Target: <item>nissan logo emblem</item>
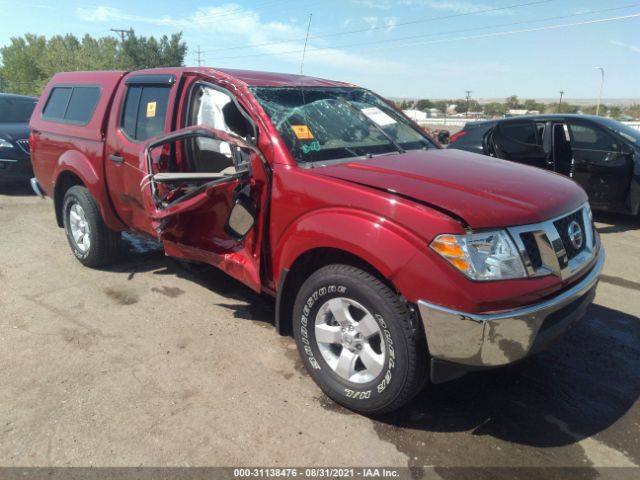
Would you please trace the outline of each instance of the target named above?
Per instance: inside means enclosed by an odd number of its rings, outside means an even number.
[[[571,221],[568,226],[567,231],[568,236],[571,243],[574,248],[578,250],[582,247],[583,243],[583,233],[581,228],[577,221]]]

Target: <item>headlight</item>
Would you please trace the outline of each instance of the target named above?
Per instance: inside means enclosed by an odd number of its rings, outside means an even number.
[[[454,267],[472,280],[483,281],[522,278],[527,276],[526,272],[518,252],[513,242],[504,230],[460,235],[445,234],[437,236],[432,242],[430,247],[439,254]]]
[[[14,147],[9,141],[0,138],[0,148],[2,148],[13,149]]]

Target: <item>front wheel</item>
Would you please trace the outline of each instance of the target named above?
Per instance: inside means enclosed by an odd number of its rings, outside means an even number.
[[[400,407],[410,400],[423,386],[426,375],[427,348],[421,328],[401,298],[379,279],[360,269],[345,265],[331,265],[319,269],[308,278],[299,290],[294,307],[294,335],[303,361],[312,378],[330,398],[352,410],[370,415],[387,413]]]
[[[120,232],[116,232],[109,229],[104,222],[96,203],[87,189],[81,186],[73,186],[66,192],[63,203],[63,222],[69,244],[74,255],[84,266],[95,267],[104,266],[114,262],[118,256],[121,237]]]

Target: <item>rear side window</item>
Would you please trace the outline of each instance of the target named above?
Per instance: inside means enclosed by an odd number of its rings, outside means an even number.
[[[121,129],[130,139],[138,141],[143,141],[160,134],[164,131],[170,88],[162,86],[132,86],[128,88],[120,124]]]
[[[86,125],[90,120],[100,97],[101,91],[99,87],[91,86],[65,86],[63,87],[55,87],[51,92],[43,111],[42,116],[45,120],[67,123]]]
[[[536,130],[537,126],[532,122],[522,122],[512,123],[510,122],[506,124],[499,124],[495,131],[493,139],[496,147],[500,152],[496,152],[500,158],[514,159],[529,155],[537,155],[542,152],[542,148],[538,140]]]
[[[502,132],[505,138],[516,142],[533,145],[538,144],[535,131],[532,123],[528,122],[524,123],[506,124],[501,127]]]

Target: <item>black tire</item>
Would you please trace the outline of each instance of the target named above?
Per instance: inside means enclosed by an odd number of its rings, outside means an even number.
[[[66,192],[63,203],[63,222],[69,244],[74,255],[83,265],[94,268],[108,265],[116,261],[120,252],[121,234],[111,230],[106,226],[95,201],[87,189],[81,186],[73,186]],[[83,212],[90,241],[88,245],[77,242],[74,238],[72,231],[72,225],[71,212],[75,205],[79,205]]]
[[[325,394],[338,403],[354,411],[369,415],[379,415],[398,409],[414,397],[424,385],[426,378],[428,353],[423,331],[415,317],[410,311],[403,299],[377,278],[361,269],[345,265],[329,265],[316,271],[304,282],[297,295],[293,310],[294,336],[303,362],[309,373]],[[341,358],[345,345],[349,347],[345,353],[352,358],[363,352],[362,343],[356,351],[352,338],[345,339],[344,333],[332,333],[341,336],[342,345],[322,343],[323,352],[316,338],[316,318],[320,318],[321,326],[330,328],[334,331],[337,317],[333,314],[329,301],[334,299],[333,305],[349,305],[349,319],[356,320],[355,315],[362,315],[361,307],[375,319],[380,333],[373,335],[368,342],[376,341],[377,335],[383,340],[372,349],[385,354],[381,372],[374,377],[375,369],[370,372],[360,356],[347,371],[355,373],[348,378],[340,375],[329,364],[325,356]],[[349,381],[360,374],[359,367],[365,376],[356,381]],[[357,305],[351,315],[353,305]]]

